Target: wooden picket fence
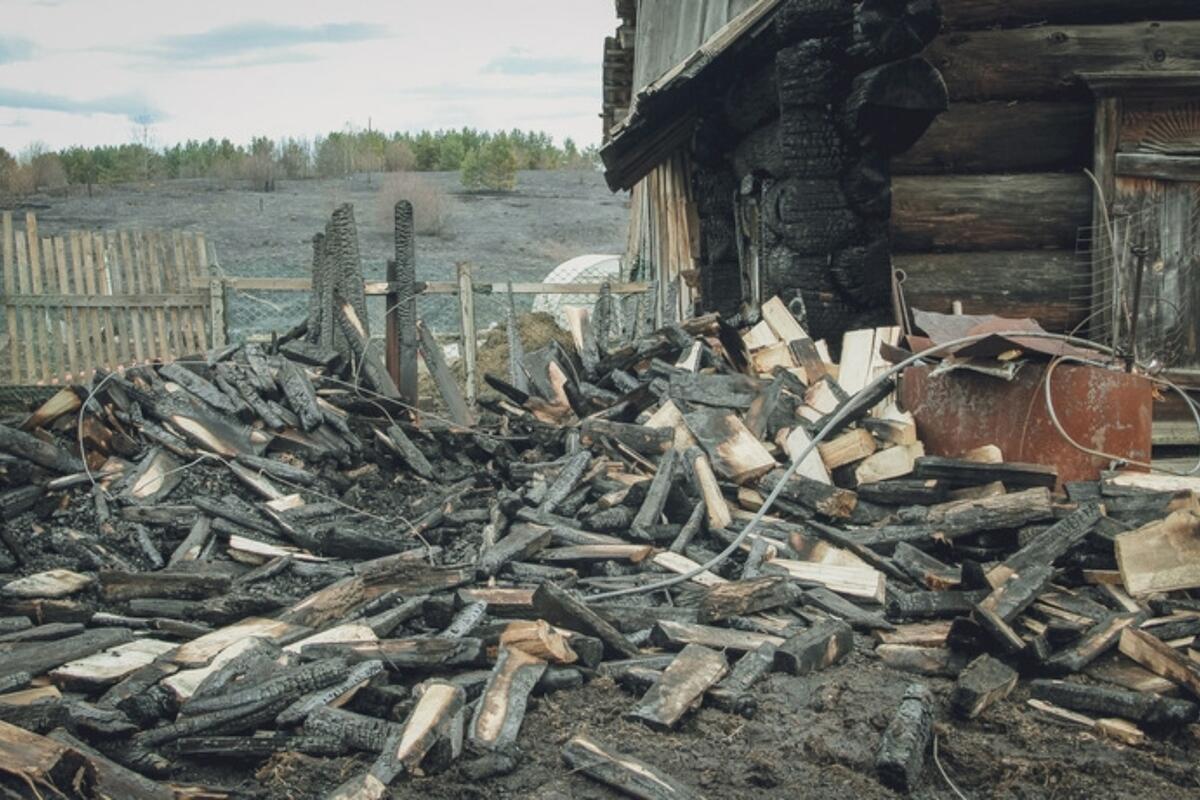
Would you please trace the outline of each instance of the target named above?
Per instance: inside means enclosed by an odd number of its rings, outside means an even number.
[[[64,236],[39,236],[36,215],[27,213],[24,228],[15,227],[11,212],[4,212],[1,218],[3,293],[2,304],[6,327],[0,334],[7,337],[7,386],[53,385],[84,381],[98,368],[113,370],[128,365],[204,351],[223,342],[224,330],[212,330],[213,287],[209,274],[206,244],[203,235],[183,232],[117,231],[76,231]]]

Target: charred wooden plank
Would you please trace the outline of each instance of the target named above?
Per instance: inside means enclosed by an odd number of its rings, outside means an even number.
[[[114,628],[92,630],[60,640],[25,644],[8,653],[0,654],[0,675],[24,672],[37,676],[67,663],[131,641],[133,637],[131,632],[125,629]]]
[[[700,704],[706,691],[724,677],[728,670],[728,662],[723,654],[697,644],[689,644],[682,650],[656,683],[630,712],[625,715],[627,719],[639,721],[657,730],[670,730],[680,722],[686,713]]]
[[[1018,678],[1016,671],[989,655],[985,654],[973,660],[959,676],[951,696],[950,704],[955,713],[963,718],[973,719],[995,703],[1005,698],[1015,688]]]
[[[0,451],[24,459],[47,469],[64,474],[80,473],[84,468],[82,462],[76,457],[58,447],[21,430],[2,425],[0,425]]]
[[[713,623],[736,616],[746,616],[756,612],[796,604],[800,601],[802,592],[783,577],[765,577],[756,579],[725,583],[713,586],[706,593],[700,603],[698,618],[701,623]]]
[[[906,690],[891,722],[883,735],[876,755],[875,768],[881,782],[893,789],[907,793],[916,787],[923,771],[933,734],[934,700],[931,691],[922,684],[911,684]]]
[[[962,567],[950,567],[932,556],[905,542],[899,542],[896,547],[893,557],[894,562],[920,584],[931,590],[937,591],[956,588],[962,585]]]
[[[298,415],[301,425],[305,431],[313,431],[323,423],[323,415],[319,406],[314,388],[303,368],[285,359],[282,363],[278,372],[278,381],[289,407]]]
[[[110,600],[126,600],[137,598],[201,599],[220,595],[229,592],[232,579],[227,575],[216,573],[160,570],[150,573],[105,570],[100,572],[99,577],[104,597]]]
[[[766,643],[742,656],[727,676],[708,692],[708,698],[714,706],[730,713],[736,713],[746,717],[751,717],[758,706],[751,690],[754,685],[773,670],[776,646]]]
[[[699,800],[699,795],[690,788],[652,766],[633,757],[605,747],[586,736],[580,735],[569,740],[563,747],[562,756],[568,766],[628,796],[642,800]]]
[[[1014,574],[1025,572],[1040,565],[1050,566],[1075,545],[1084,539],[1104,514],[1104,507],[1097,504],[1086,504],[1060,520],[1043,532],[987,574],[988,581],[994,587],[1000,585]]]
[[[657,621],[651,631],[650,640],[655,646],[683,648],[692,643],[715,649],[747,652],[756,649],[764,644],[781,645],[786,641],[781,637],[753,631],[747,631],[662,619]]]
[[[1011,489],[1021,489],[1041,487],[1053,490],[1057,482],[1057,470],[1049,466],[1011,462],[997,463],[982,463],[965,459],[930,456],[923,456],[916,460],[914,476],[919,479],[933,479],[950,486],[973,486],[999,482]]]
[[[589,417],[583,421],[580,427],[582,443],[586,445],[594,444],[604,439],[610,439],[628,447],[641,455],[652,456],[663,454],[669,450],[674,440],[674,434],[671,428],[656,428],[626,423],[616,422]]]
[[[353,667],[337,682],[317,689],[298,699],[282,711],[276,718],[276,723],[281,726],[291,726],[302,722],[317,709],[324,707],[346,695],[351,694],[367,681],[384,670],[384,662],[375,660],[359,663]]]
[[[1013,651],[1021,650],[1025,644],[1009,624],[1045,591],[1056,573],[1052,566],[1038,565],[1018,574],[1016,573],[976,605],[975,615],[980,624],[1004,647]]]
[[[779,496],[832,519],[849,519],[857,505],[858,499],[854,492],[842,489],[799,475],[792,475],[784,484]],[[784,476],[784,470],[776,470],[763,477],[760,483],[764,490],[773,491]]]
[[[629,640],[594,610],[559,587],[551,583],[543,583],[534,593],[532,602],[535,613],[547,622],[594,636],[602,640],[611,653],[627,658],[638,656],[639,650]]]
[[[736,414],[720,409],[702,407],[684,415],[688,429],[699,444],[707,453],[714,469],[720,474],[735,483],[743,484],[761,477],[776,466],[775,460],[760,442],[750,432]]]
[[[802,591],[803,604],[817,608],[832,616],[843,620],[856,630],[890,630],[895,627],[876,612],[869,612],[825,587],[817,587]]]
[[[846,656],[853,648],[853,633],[849,625],[842,621],[829,619],[817,622],[807,630],[795,635],[778,645],[775,654],[775,669],[794,675],[803,675],[829,667]]]
[[[468,739],[477,746],[487,750],[503,749],[515,744],[524,717],[528,696],[541,679],[547,668],[546,662],[518,649],[503,646],[468,729]]]
[[[187,368],[174,361],[159,367],[159,374],[164,378],[177,384],[219,412],[236,416],[239,409],[224,393],[209,381]]]
[[[1039,679],[1031,682],[1030,687],[1032,696],[1072,710],[1098,714],[1108,717],[1119,717],[1152,726],[1179,726],[1193,723],[1200,714],[1200,707],[1194,702],[1188,700],[1166,697],[1154,693],[1133,691],[1108,687]]]
[[[345,748],[372,753],[378,753],[382,751],[390,737],[397,735],[402,731],[401,725],[381,719],[327,706],[323,706],[312,711],[305,720],[304,729],[306,733],[341,742]]]
[[[321,658],[344,657],[352,662],[381,660],[392,670],[432,671],[447,667],[476,665],[482,663],[485,653],[482,640],[465,637],[456,640],[433,638],[386,639],[375,642],[317,643],[303,646],[301,653],[305,658]]]
[[[897,622],[920,620],[953,618],[971,613],[975,605],[985,597],[986,593],[982,591],[942,591],[938,592],[893,592],[889,594],[886,604],[887,616],[889,620]]]

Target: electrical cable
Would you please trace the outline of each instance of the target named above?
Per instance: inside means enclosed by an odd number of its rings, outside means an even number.
[[[1156,466],[1150,462],[1145,462],[1104,452],[1090,448],[1075,441],[1067,432],[1062,425],[1054,407],[1051,388],[1051,379],[1058,366],[1063,363],[1076,363],[1088,366],[1102,366],[1086,359],[1070,356],[1060,356],[1049,363],[1044,379],[1044,397],[1049,419],[1059,434],[1069,445],[1086,454],[1111,461],[1124,463],[1150,470],[1178,476],[1190,476],[1200,473],[1200,458],[1189,471],[1182,473]],[[1195,403],[1181,387],[1166,379],[1148,376],[1149,380],[1169,387],[1183,398],[1192,416],[1198,430],[1200,430],[1200,411]]]

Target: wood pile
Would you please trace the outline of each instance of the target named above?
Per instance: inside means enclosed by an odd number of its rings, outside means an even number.
[[[477,426],[442,419],[344,381],[344,365],[298,335],[267,348],[248,345],[95,378],[89,386],[65,389],[19,424],[1,427],[0,634],[0,786],[8,797],[217,798],[234,793],[223,785],[193,786],[185,777],[197,763],[259,764],[282,753],[359,757],[360,766],[329,798],[381,798],[400,780],[454,768],[475,782],[519,768],[524,717],[533,698],[603,678],[629,690],[626,720],[654,731],[677,731],[701,705],[750,718],[758,710],[757,684],[773,672],[803,677],[864,656],[916,675],[878,741],[878,779],[901,792],[920,785],[936,721],[984,716],[1026,677],[1038,712],[1130,745],[1195,724],[1200,691],[1200,563],[1198,482],[1122,473],[1057,494],[1054,469],[1005,462],[993,447],[952,459],[924,456],[913,420],[895,406],[885,373],[899,337],[889,328],[848,333],[838,363],[773,299],[753,325],[733,326],[710,314],[619,344],[581,312],[572,318],[576,349],[553,346],[528,353],[515,368],[528,388],[494,375]],[[585,732],[561,731],[563,766],[636,798],[698,797],[689,781]],[[955,680],[948,707],[929,688],[942,677]],[[807,453],[809,443],[839,417],[834,430]]]

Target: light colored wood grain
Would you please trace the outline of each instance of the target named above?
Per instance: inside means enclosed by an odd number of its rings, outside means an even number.
[[[79,333],[78,315],[75,309],[67,305],[63,310],[63,338],[65,347],[67,382],[75,382],[78,378],[80,367],[77,348]],[[54,252],[59,288],[64,294],[70,294],[72,290],[67,253],[66,241],[62,236],[54,237]]]
[[[91,242],[93,254],[93,263],[96,273],[95,277],[98,295],[112,296],[105,254],[103,235],[97,232],[91,235]],[[116,345],[116,335],[113,310],[109,308],[101,311],[104,328],[103,334],[105,366],[110,369],[115,369],[120,362]]]
[[[19,380],[20,383],[35,383],[40,373],[37,363],[37,353],[34,318],[35,309],[25,308],[22,312],[22,325],[24,333],[24,339],[14,343],[25,353],[24,363],[25,369]],[[26,236],[24,231],[14,231],[14,241],[19,294],[32,295],[30,272],[27,257]]]
[[[16,278],[14,234],[11,211],[5,211],[0,219],[0,235],[3,239],[2,244],[3,286],[6,297],[14,294],[16,290]],[[9,342],[9,382],[15,384],[19,382],[20,370],[20,354],[18,346],[18,313],[14,307],[6,307],[5,312]]]

